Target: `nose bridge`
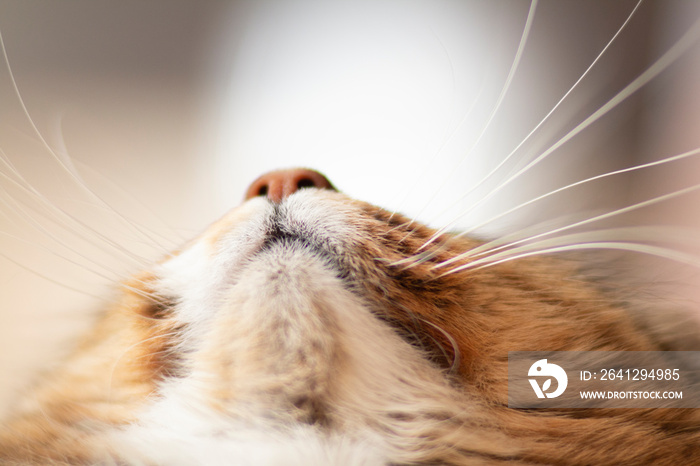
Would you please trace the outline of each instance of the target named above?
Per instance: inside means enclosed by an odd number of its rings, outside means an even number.
[[[269,172],[256,179],[249,187],[245,196],[245,200],[258,196],[265,196],[271,201],[275,203],[279,203],[285,198],[301,189],[313,187],[313,188],[335,190],[333,186],[324,175],[316,171],[303,168],[295,168]]]

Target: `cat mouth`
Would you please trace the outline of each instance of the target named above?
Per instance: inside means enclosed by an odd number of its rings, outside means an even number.
[[[311,238],[302,232],[295,229],[293,225],[289,225],[282,211],[278,205],[274,205],[274,209],[270,216],[267,223],[268,225],[261,244],[260,251],[265,251],[277,244],[286,244],[295,243],[311,249],[319,249]]]
[[[350,272],[340,259],[338,244],[332,244],[330,237],[325,234],[322,226],[318,225],[311,219],[305,218],[303,214],[310,207],[318,209],[318,201],[311,190],[303,195],[301,200],[294,198],[294,205],[282,204],[274,204],[272,212],[267,220],[262,240],[255,255],[265,254],[276,251],[292,250],[301,251],[312,256],[334,270],[339,278],[345,278],[349,276]]]

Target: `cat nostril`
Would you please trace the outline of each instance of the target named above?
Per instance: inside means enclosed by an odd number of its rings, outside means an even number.
[[[300,189],[308,188],[312,187],[316,187],[316,186],[313,180],[306,178],[304,178],[297,181],[297,188]]]
[[[285,198],[301,189],[312,188],[335,190],[335,189],[325,176],[314,170],[299,168],[293,169],[274,171],[263,175],[252,183],[245,196],[245,200],[260,196],[265,196],[272,202],[279,203]]]

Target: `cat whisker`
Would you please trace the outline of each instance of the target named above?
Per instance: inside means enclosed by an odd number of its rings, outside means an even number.
[[[420,321],[434,328],[440,332],[449,342],[452,348],[454,354],[448,373],[452,374],[456,374],[459,368],[461,361],[461,355],[458,344],[454,338],[445,330],[439,326],[425,319],[420,318]],[[447,355],[443,348],[439,345],[442,350],[444,355],[447,360]]]
[[[34,243],[4,232],[0,232],[3,236],[12,238],[17,241],[25,243],[43,250],[54,256],[88,271],[93,274],[110,282],[114,283],[118,282],[118,278],[109,276],[99,271],[95,268],[89,267],[83,263],[81,263],[55,251],[48,247]],[[72,250],[81,258],[90,263],[100,268],[100,264],[90,259],[85,255]],[[9,256],[3,254],[4,258]],[[39,275],[44,278],[44,275]],[[53,279],[52,282],[56,283]],[[56,241],[56,238],[52,238]]]
[[[440,229],[427,241],[425,246],[433,242],[459,219],[487,201],[523,174],[546,158],[637,91],[665,70],[700,39],[700,19],[695,21],[692,25],[675,44],[642,73],[603,105],[541,154],[514,174],[498,185],[458,215],[455,220]]]
[[[700,256],[685,253],[669,248],[652,245],[619,241],[606,241],[574,242],[567,244],[573,239],[568,236],[551,240],[566,243],[559,246],[545,247],[541,244],[546,242],[537,243],[516,248],[465,264],[445,272],[440,276],[445,276],[457,272],[470,269],[479,269],[492,266],[511,261],[536,256],[550,254],[594,249],[598,250],[605,249],[610,250],[627,251],[646,254],[682,263],[693,267],[700,268]]]
[[[47,209],[52,216],[41,217],[55,221],[58,226],[85,242],[101,248],[105,245],[120,253],[119,258],[126,257],[141,265],[147,264],[145,259],[133,253],[128,249],[111,240],[73,216],[49,202],[44,196],[29,186],[19,183],[0,171],[0,175],[34,199],[43,207]],[[20,201],[16,200],[3,188],[8,200],[12,201],[13,205],[4,202],[10,209],[19,215],[36,230],[46,237],[65,247],[64,243],[53,233],[47,229],[25,208],[20,205]],[[75,224],[85,229],[89,234],[84,234],[76,228],[69,225]],[[104,243],[98,244],[93,238],[100,238]]]
[[[472,105],[464,114],[461,120],[454,128],[450,129],[454,116],[456,104],[454,99],[452,103],[452,120],[446,129],[441,142],[433,153],[424,160],[417,173],[423,174],[434,162],[436,158],[442,151],[444,147],[448,144],[471,113],[481,93],[481,90],[473,101]],[[449,51],[443,42],[433,29],[433,34],[447,58],[447,62],[450,67],[450,71],[449,75],[451,79],[452,89],[452,94],[456,95],[456,83],[454,66]],[[398,203],[396,209],[391,212],[389,219],[390,220],[399,212],[409,196],[410,190],[405,189],[403,197]],[[414,185],[418,182],[418,178],[415,178],[413,184],[408,186]]]
[[[406,234],[401,241],[403,241],[410,236],[414,232],[409,227],[414,224],[414,220],[408,220],[393,227],[388,230],[381,235],[386,236],[398,230],[406,230]],[[397,213],[395,210],[389,217],[390,221]]]
[[[125,348],[112,365],[109,373],[108,384],[108,388],[109,392],[106,398],[109,399],[111,398],[111,392],[114,378],[114,374],[119,364],[124,357],[133,349],[145,343],[161,338],[176,337],[180,335],[177,331],[173,331],[162,334],[157,334],[153,336],[139,341]]]
[[[129,228],[143,236],[151,242],[157,247],[167,253],[167,248],[163,248],[156,239],[152,238],[150,235],[137,225],[129,220],[122,214],[109,204],[87,185],[81,177],[70,161],[66,162],[51,146],[38,128],[27,107],[15,79],[1,32],[0,33],[0,50],[2,53],[12,87],[24,114],[34,133],[48,153],[58,164],[67,175],[71,178],[73,182],[87,194],[114,214],[122,222]]]
[[[160,302],[160,297],[157,295],[148,292],[144,292],[144,291],[138,288],[127,285],[121,285],[124,289],[134,293],[152,302],[156,303]],[[145,316],[141,316],[139,317],[145,320],[158,320],[158,319]]]
[[[0,234],[10,237],[17,241],[23,242],[46,251],[50,254],[86,270],[94,275],[112,283],[119,283],[119,278],[110,276],[100,272],[95,268],[88,267],[83,263],[78,262],[47,247],[36,244],[5,232],[0,232]],[[3,257],[26,270],[41,278],[67,289],[81,293],[92,297],[99,298],[98,296],[70,286],[49,277],[36,270],[23,265],[4,253],[0,253]],[[158,301],[162,298],[158,296],[128,285],[122,285],[127,289],[137,294],[150,300]],[[100,263],[93,261],[83,254],[79,254],[79,257],[99,267],[102,267]],[[146,284],[143,280],[133,279],[139,282]],[[61,244],[59,240],[55,239],[55,241],[59,241],[59,245]],[[70,251],[76,254],[76,251]]]
[[[95,294],[90,293],[82,289],[76,288],[69,285],[60,281],[54,279],[42,273],[35,269],[29,267],[1,252],[0,251],[0,255],[6,260],[23,269],[49,282],[68,290],[87,296],[101,300],[104,296],[99,296]]]
[[[700,147],[687,152],[649,163],[639,165],[609,172],[572,183],[544,194],[518,205],[487,220],[475,226],[469,228],[461,232],[458,236],[464,236],[505,216],[525,207],[564,191],[584,184],[621,174],[627,173],[660,165],[676,161],[695,156],[700,155]]]
[[[49,239],[61,247],[67,248],[71,253],[76,255],[85,262],[80,262],[56,251],[55,249],[19,237],[4,231],[0,231],[3,236],[9,237],[16,241],[28,244],[35,248],[41,249],[62,260],[77,266],[109,282],[117,283],[120,276],[111,276],[97,270],[102,269],[112,273],[112,268],[106,269],[104,265],[92,259],[87,255],[69,247],[55,234],[43,226],[40,222],[36,221],[31,213],[9,194],[4,188],[0,187],[6,195],[3,203],[16,213],[45,237]],[[44,279],[68,289],[94,297],[98,297],[82,291],[51,278],[14,260],[6,254],[1,255],[8,260]],[[4,174],[0,173],[17,186],[30,194],[34,194],[41,197],[41,193],[34,193],[21,184]],[[143,265],[147,262],[131,254],[125,249],[115,244],[115,247],[127,256],[138,258],[137,262]],[[140,295],[149,299],[154,299],[151,295],[140,290],[126,286],[131,290]],[[68,231],[80,237],[80,233],[74,229],[68,229]],[[87,236],[82,239],[90,240],[92,236]],[[66,228],[66,222],[58,224]],[[66,212],[58,210],[71,218]],[[94,245],[99,246],[93,241],[89,241]],[[94,265],[90,268],[86,263]],[[48,207],[54,207],[49,202]],[[79,224],[83,224],[76,219],[74,219]],[[7,202],[13,202],[12,206]],[[46,204],[41,204],[46,208]]]
[[[693,246],[696,231],[685,231],[678,228],[657,226],[636,226],[634,227],[624,227],[596,230],[549,238],[515,247],[507,244],[508,249],[491,250],[477,254],[477,256],[487,254],[487,256],[473,260],[468,265],[474,264],[478,265],[509,257],[509,255],[518,254],[535,250],[579,244],[597,244],[609,242],[619,243],[636,244],[641,247],[649,245],[648,243],[667,243],[678,245],[685,243]]]
[[[467,190],[462,196],[455,200],[452,205],[444,209],[437,215],[438,217],[442,215],[455,205],[465,199],[480,187],[506,164],[518,151],[539,129],[552,115],[579,85],[600,60],[626,27],[633,17],[643,2],[643,0],[639,0],[623,23],[587,68],[551,109],[506,157],[501,160],[490,172],[483,176],[481,180]],[[445,226],[448,229],[454,222]]]
[[[424,206],[416,216],[417,219],[426,207],[430,205],[440,191],[442,186],[446,186],[457,172],[459,167],[469,159],[474,150],[479,144],[490,127],[494,119],[498,113],[504,100],[510,88],[524,52],[531,30],[534,19],[537,6],[539,0],[532,0],[528,12],[518,46],[506,78],[490,113],[483,124],[479,133],[474,141],[471,145],[465,152],[464,156],[460,158],[459,162],[448,171],[448,175],[444,178],[440,186],[433,190],[432,195],[425,201]]]
[[[499,242],[498,240],[490,242],[440,264],[435,267],[442,267],[467,257],[472,257],[477,254],[481,254],[492,253],[499,250],[527,242],[546,236],[548,236],[616,216],[636,210],[696,191],[700,188],[700,183],[689,187],[624,207],[561,227],[535,235],[515,241],[510,242],[505,245],[498,246]]]
[[[127,283],[120,283],[120,287],[125,290],[147,299],[150,303],[160,304],[167,303],[167,300],[160,294],[149,291],[147,291],[152,284],[151,282],[137,278],[133,278],[129,281],[144,285],[144,288],[140,288],[136,286],[133,286]],[[161,320],[159,319],[141,315],[141,317],[147,320]]]
[[[103,183],[109,183],[113,188],[118,189],[121,195],[130,199],[137,203],[148,212],[149,216],[160,221],[160,223],[167,226],[170,232],[177,233],[173,227],[166,225],[166,222],[161,218],[159,218],[158,213],[154,211],[142,201],[126,190],[103,173],[86,164],[82,163],[78,161],[82,169],[89,171],[99,176]],[[147,231],[149,235],[154,237],[155,243],[161,246],[161,249],[165,248],[167,254],[174,247],[187,239],[187,238],[178,233],[176,241],[172,238],[159,233],[143,225],[139,225],[142,229]],[[103,208],[108,209],[108,207],[100,206]],[[113,210],[109,209],[110,213]]]
[[[390,262],[391,267],[403,266],[405,265],[404,269],[407,270],[414,267],[426,262],[437,256],[436,251],[421,251],[421,252],[397,261]]]
[[[448,370],[449,373],[453,373],[458,369],[460,362],[460,351],[456,341],[449,333],[437,325],[421,317],[407,307],[399,303],[395,304],[402,309],[411,320],[412,324],[417,328],[419,328],[418,322],[431,326],[437,330],[447,339],[451,346],[454,356],[450,357],[448,353],[444,348],[442,343],[429,334],[425,335],[431,339],[440,350],[446,361],[450,361],[450,367]],[[422,349],[427,351],[427,349],[422,346],[421,335],[409,328],[403,327],[404,331],[410,332],[411,335],[417,344],[421,345]]]
[[[458,133],[458,131],[465,123],[475,107],[483,92],[483,85],[473,100],[471,105],[464,114],[461,120],[441,143],[431,156],[427,158],[427,162],[423,164],[417,172],[422,177],[430,167],[434,165],[437,157]],[[437,187],[427,201],[423,202],[422,206],[413,217],[408,224],[408,226],[416,222],[416,219],[421,218],[422,214],[431,204],[439,192],[441,188]],[[403,198],[398,204],[397,208],[392,211],[390,218],[393,218],[394,215],[401,210],[401,206],[405,204],[411,190],[405,189]],[[410,186],[414,186],[418,184],[418,179],[416,179]],[[447,185],[443,181],[442,186]]]

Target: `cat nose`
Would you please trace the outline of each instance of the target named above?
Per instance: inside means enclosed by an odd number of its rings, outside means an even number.
[[[312,188],[335,190],[333,186],[324,175],[314,170],[299,168],[275,171],[264,174],[253,182],[248,189],[245,196],[245,200],[258,196],[265,196],[271,201],[275,203],[279,203],[285,198],[301,189],[313,187]]]

